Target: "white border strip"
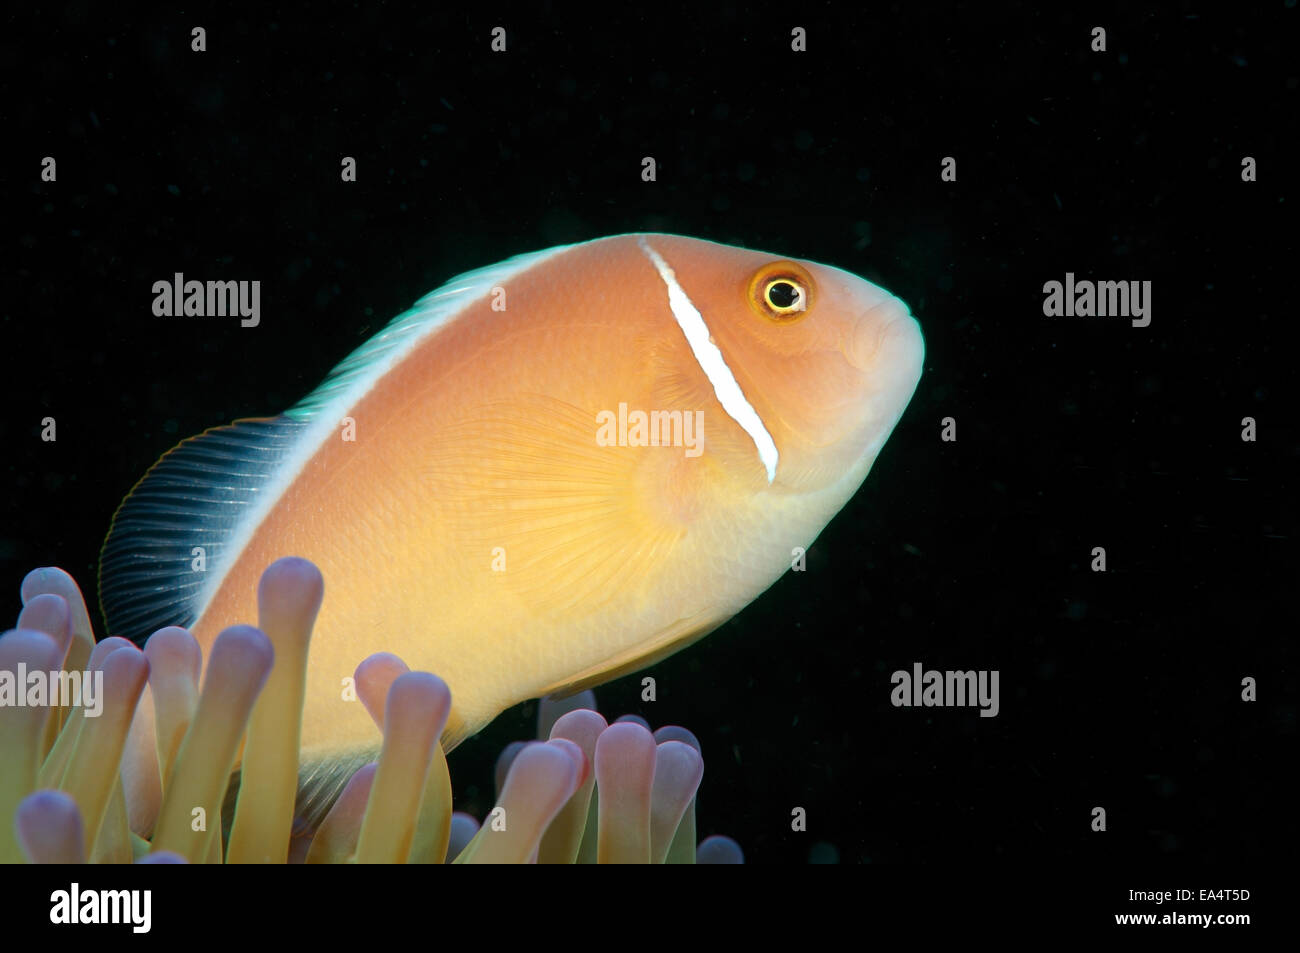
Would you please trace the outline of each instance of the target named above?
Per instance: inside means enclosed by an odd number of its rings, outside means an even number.
[[[642,236],[637,243],[653,264],[667,287],[670,308],[689,345],[696,360],[713,387],[715,395],[728,415],[747,432],[753,441],[766,471],[769,485],[774,481],[779,455],[776,445],[755,410],[746,399],[719,348],[714,344],[704,319],[679,284],[673,270]]]

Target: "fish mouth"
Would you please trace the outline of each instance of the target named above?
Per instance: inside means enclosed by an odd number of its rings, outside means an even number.
[[[904,302],[890,295],[859,316],[851,332],[845,354],[851,365],[868,377],[872,391],[881,395],[900,395],[904,404],[910,396],[918,382],[925,351],[924,340],[919,325]]]
[[[919,382],[925,353],[924,339],[918,322],[912,316],[905,303],[891,295],[875,304],[859,316],[846,343],[845,357],[862,376],[863,383],[858,412],[859,467],[864,464],[869,467],[901,418]]]

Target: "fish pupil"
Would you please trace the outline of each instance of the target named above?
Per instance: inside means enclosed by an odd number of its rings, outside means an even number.
[[[794,285],[786,281],[776,281],[769,286],[767,295],[769,303],[775,308],[782,309],[787,309],[793,306],[799,297],[799,291]]]

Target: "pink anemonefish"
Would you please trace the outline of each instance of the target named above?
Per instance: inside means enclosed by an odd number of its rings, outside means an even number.
[[[594,685],[660,660],[716,628],[774,583],[858,489],[917,386],[924,354],[923,336],[904,303],[882,288],[836,268],[680,236],[629,234],[543,250],[462,275],[424,298],[342,362],[316,391],[281,416],[237,421],[183,442],[155,465],[119,508],[103,550],[99,586],[109,633],[141,640],[163,625],[187,625],[207,654],[217,633],[235,623],[257,623],[257,580],[266,566],[286,554],[309,558],[324,574],[325,592],[310,645],[300,753],[324,800],[379,746],[378,732],[361,703],[345,700],[341,685],[368,654],[386,650],[448,682],[454,700],[443,744],[447,751],[514,703]],[[206,552],[206,572],[192,572],[193,547]]]

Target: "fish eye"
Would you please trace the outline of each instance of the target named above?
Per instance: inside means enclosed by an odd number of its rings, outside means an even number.
[[[811,307],[812,283],[810,276],[800,267],[791,262],[778,262],[760,269],[750,281],[750,304],[758,313],[772,321],[780,323],[791,323],[803,317]]]

